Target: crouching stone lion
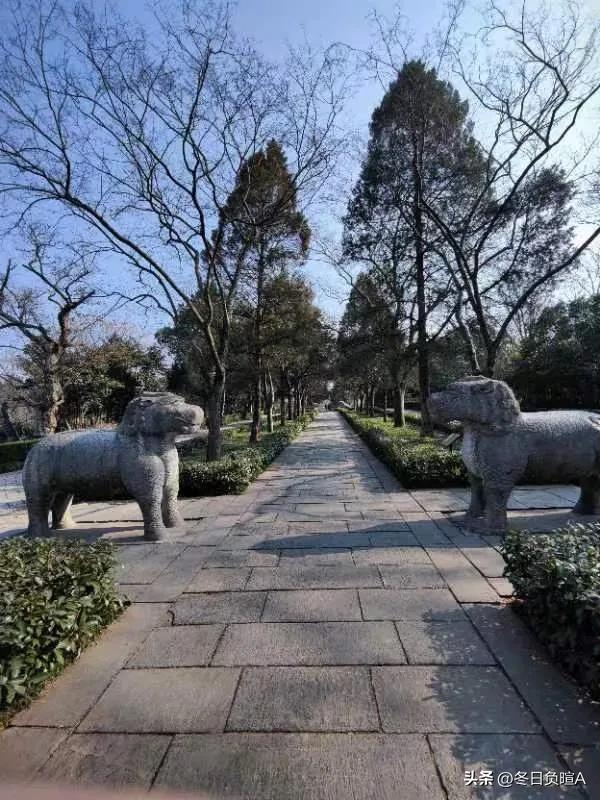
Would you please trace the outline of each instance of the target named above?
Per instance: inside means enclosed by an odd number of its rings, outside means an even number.
[[[199,407],[187,404],[180,396],[166,392],[147,392],[132,400],[127,406],[122,420],[116,429],[65,432],[48,436],[36,444],[28,454],[23,471],[23,480],[29,518],[29,534],[33,536],[49,536],[48,516],[51,509],[54,528],[70,528],[73,524],[69,509],[74,495],[90,493],[109,496],[116,490],[124,487],[139,504],[143,518],[145,540],[156,541],[166,538],[166,528],[173,528],[183,523],[177,507],[179,484],[179,462],[175,441],[178,436],[197,433],[203,421],[203,412]]]
[[[471,482],[471,500],[467,518],[484,517],[485,528],[490,532],[505,533],[507,525],[507,502],[512,489],[526,472],[536,483],[553,482],[577,483],[582,487],[579,499],[573,511],[584,514],[600,514],[600,414],[586,411],[568,410],[528,413],[522,413],[514,394],[507,384],[501,381],[476,376],[465,378],[452,384],[445,390],[431,396],[429,406],[432,416],[441,422],[462,421],[464,429],[462,456]]]

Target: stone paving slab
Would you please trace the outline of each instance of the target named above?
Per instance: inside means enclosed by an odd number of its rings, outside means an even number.
[[[394,565],[379,565],[379,571],[385,588],[400,589],[406,589],[429,588],[434,589],[446,587],[446,583],[436,568],[431,564],[420,564]]]
[[[326,588],[334,589],[382,586],[381,580],[377,568],[370,566],[361,567],[353,566],[322,566],[290,567],[284,566],[273,568],[254,568],[246,586],[247,590],[306,589],[313,589]]]
[[[252,734],[242,733],[217,736],[176,736],[153,786],[156,791],[169,789],[204,793],[211,798],[231,797],[240,800],[256,800],[261,797],[276,800],[399,800],[400,786],[402,800],[444,800],[445,796],[440,785],[428,744],[424,736],[405,736],[373,734]]]
[[[429,738],[436,763],[447,791],[449,800],[469,800],[482,797],[539,798],[557,800],[581,798],[579,791],[575,786],[513,786],[506,789],[499,788],[496,777],[504,772],[514,776],[517,772],[524,773],[529,781],[530,772],[539,773],[544,776],[548,773],[553,773],[557,776],[566,769],[545,738],[539,735],[504,734],[478,735],[461,734],[457,735],[432,734]],[[481,770],[489,770],[493,773],[495,785],[490,788],[465,785],[465,773],[470,770],[478,777]]]
[[[191,593],[206,592],[215,592],[236,591],[243,590],[246,585],[252,569],[248,568],[224,568],[212,569],[208,568],[199,570],[194,578],[187,586],[186,591]]]
[[[368,668],[359,667],[267,667],[263,668],[248,668],[244,670],[227,725],[228,731],[333,731],[379,731],[379,721]]]
[[[143,644],[128,661],[126,666],[130,668],[205,666],[209,664],[219,641],[225,629],[224,625],[195,625],[193,626],[178,626],[161,628],[151,631]]]
[[[181,732],[216,732],[224,729],[239,678],[240,670],[236,669],[214,668],[164,669],[128,669],[120,672],[78,728],[78,732],[170,733]]]
[[[25,782],[32,780],[36,772],[41,769],[56,748],[67,738],[69,731],[64,729],[47,727],[11,727],[3,732],[0,738],[0,775],[4,781]]]
[[[405,664],[406,658],[392,622],[321,622],[275,623],[267,624],[263,623],[256,624],[230,625],[219,644],[212,663],[216,665],[229,666],[262,665],[307,666],[320,665]]]
[[[463,611],[449,590],[445,589],[405,589],[401,590],[385,589],[360,589],[359,596],[365,620],[385,620],[420,621],[437,620],[441,621],[458,620],[464,620],[465,616]]]
[[[221,593],[189,595],[179,600],[173,605],[174,625],[184,625],[226,623],[259,622],[266,599],[266,593],[256,592],[221,592]]]
[[[435,665],[439,664],[458,665],[494,665],[496,661],[493,655],[478,635],[471,623],[465,620],[448,622],[431,621],[427,622],[395,622],[409,665]]]
[[[431,667],[408,666],[404,667],[373,667],[373,683],[384,731],[401,733],[422,732],[506,733],[538,733],[540,729],[534,718],[500,669],[486,666],[447,666]]]
[[[155,775],[167,751],[171,737],[163,735],[115,734],[74,734],[53,755],[39,774],[39,779],[47,782],[70,783],[92,787],[101,786],[118,788],[129,786],[148,790],[151,786]]]
[[[308,590],[272,591],[268,593],[261,619],[262,622],[305,622],[328,621],[360,621],[362,617],[357,591],[353,589],[341,590]]]

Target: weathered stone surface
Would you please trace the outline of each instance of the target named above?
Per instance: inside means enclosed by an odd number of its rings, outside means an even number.
[[[554,772],[557,776],[565,770],[554,751],[543,736],[535,735],[504,734],[496,735],[472,735],[466,734],[450,735],[434,734],[429,737],[437,765],[450,800],[469,800],[482,797],[499,798],[551,798],[555,800],[582,797],[576,787],[516,785],[503,789],[498,786],[497,778],[503,771],[513,775],[520,771],[529,779],[531,771],[544,774]],[[481,770],[490,770],[493,775],[494,787],[471,786],[465,785],[465,772],[471,769],[477,778]]]
[[[575,688],[548,659],[547,653],[538,641],[509,607],[503,606],[476,605],[467,607],[467,612],[487,644],[553,740],[560,743],[600,744],[600,709],[585,701]]]
[[[573,410],[521,413],[519,405],[509,386],[503,382],[479,376],[455,382],[447,390],[431,395],[429,403],[433,416],[442,421],[458,420],[463,423],[464,434],[462,451],[463,460],[471,478],[472,490],[469,514],[474,520],[483,517],[487,531],[505,531],[507,526],[507,503],[510,492],[526,471],[536,482],[581,481],[582,491],[575,508],[581,513],[592,514],[600,512],[600,485],[596,466],[600,457],[600,416],[590,412]]]
[[[191,580],[212,552],[212,548],[199,547],[186,547],[159,575],[151,584],[137,589],[135,599],[139,602],[173,601],[182,594]],[[125,592],[130,593],[130,587],[126,586]]]
[[[485,576],[489,578],[502,578],[506,564],[503,558],[497,550],[491,547],[477,546],[479,547],[465,546],[459,543],[461,551],[476,568]]]
[[[184,732],[215,732],[223,730],[239,678],[239,670],[224,668],[190,668],[186,669],[155,669],[123,670],[118,675],[78,728],[79,732],[165,733]]]
[[[221,593],[190,595],[179,600],[173,605],[174,625],[196,625],[200,624],[258,622],[261,616],[267,593],[255,592],[223,592]]]
[[[430,563],[428,564],[413,564],[400,566],[396,565],[381,565],[379,569],[385,588],[406,589],[411,589],[424,588],[437,589],[446,588],[446,583],[436,568]]]
[[[373,667],[373,681],[384,732],[395,732],[535,733],[539,731],[539,727],[500,669],[495,667],[473,666],[448,666],[428,667],[406,666],[402,667]]]
[[[40,774],[40,779],[44,781],[95,787],[103,786],[119,788],[129,786],[148,790],[168,747],[171,737],[162,735],[116,734],[74,734],[57,750]]]
[[[239,800],[256,800],[261,797],[279,800],[399,800],[399,786],[402,800],[443,800],[443,795],[425,737],[372,734],[232,734],[216,736],[177,736],[157,777],[154,790],[194,791],[212,798],[230,797]]]
[[[275,568],[254,568],[246,588],[250,590],[270,590],[336,588],[349,588],[381,586],[381,581],[376,568],[369,566],[361,567],[347,566],[309,566],[302,568],[282,566]]]
[[[162,543],[158,545],[153,545],[153,550],[142,558],[130,561],[124,565],[118,576],[120,584],[149,584],[155,581],[178,557],[184,549],[183,545],[176,543]]]
[[[403,566],[417,564],[432,564],[426,552],[420,547],[402,546],[400,547],[373,547],[354,549],[353,554],[354,561],[357,566],[368,565],[394,565]]]
[[[489,584],[457,548],[428,548],[427,552],[435,565],[446,581],[458,601],[462,603],[497,602],[499,597]]]
[[[201,592],[219,592],[243,590],[250,574],[250,568],[240,568],[236,569],[221,568],[219,569],[201,569],[187,586],[186,591],[190,593]]]
[[[198,432],[203,421],[203,412],[199,407],[187,404],[181,397],[167,392],[146,392],[130,401],[120,424],[116,430],[70,431],[52,435],[41,440],[29,452],[23,471],[23,483],[27,500],[30,534],[36,536],[48,535],[48,517],[51,499],[54,527],[73,527],[70,508],[74,495],[82,492],[102,494],[117,489],[125,489],[136,499],[143,513],[145,539],[152,541],[166,538],[166,529],[180,527],[183,521],[177,506],[179,483],[179,461],[175,441],[178,435]],[[158,487],[158,491],[149,490],[149,486]]]
[[[477,634],[470,622],[465,620],[450,622],[397,622],[396,626],[403,646],[410,664],[419,665],[449,664],[460,665],[464,664],[491,665],[496,663],[494,657]]]
[[[464,619],[464,614],[461,608],[452,595],[447,589],[407,589],[403,590],[385,589],[360,589],[359,594],[365,620],[399,620],[403,621],[430,620],[437,620],[444,621]]]
[[[340,565],[353,566],[352,551],[348,548],[290,548],[282,551],[280,566],[284,566],[299,567]]]
[[[363,731],[378,730],[379,724],[376,706],[372,694],[368,669],[359,667],[268,667],[264,668],[248,668],[244,670],[227,725],[228,731]]]
[[[68,735],[68,731],[58,728],[33,727],[29,728],[12,727],[0,733],[0,775],[4,781],[25,782],[34,780],[37,772],[50,757],[55,750]]]
[[[330,665],[379,664],[404,664],[406,660],[392,622],[312,622],[308,623],[284,623],[229,625],[213,659],[214,664],[227,666],[260,665]]]
[[[600,746],[593,747],[593,746],[584,747],[576,745],[563,745],[558,748],[560,753],[565,760],[570,770],[576,773],[582,772],[586,782],[586,790],[592,800],[596,800],[599,795],[600,787]]]
[[[277,566],[279,559],[279,554],[269,552],[249,550],[234,551],[222,550],[217,550],[212,553],[206,562],[206,567],[215,568],[229,568],[252,567],[272,567]]]
[[[209,663],[224,629],[224,625],[195,625],[159,628],[151,632],[145,642],[129,660],[127,664],[129,668],[205,666]]]
[[[361,611],[356,590],[342,590],[307,590],[275,591],[269,592],[262,617],[262,622],[296,622],[335,621],[356,621],[361,620]]]

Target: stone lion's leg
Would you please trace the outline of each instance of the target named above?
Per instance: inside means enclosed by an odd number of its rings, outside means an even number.
[[[27,491],[26,496],[26,501],[29,521],[28,528],[28,536],[35,537],[46,537],[50,535],[48,520],[49,515],[51,498],[49,492],[43,491]]]
[[[55,529],[69,529],[76,526],[71,514],[71,507],[73,499],[73,494],[59,493],[54,498],[52,505],[52,527]]]
[[[507,504],[512,488],[484,486],[485,502],[485,513],[486,529],[488,533],[504,535],[507,529]]]
[[[600,514],[600,479],[594,475],[581,480],[580,484],[581,488],[580,496],[576,504],[573,509],[574,513],[590,515]]]
[[[485,505],[485,499],[483,485],[483,480],[471,473],[469,473],[469,478],[471,489],[470,504],[467,513],[467,517],[474,518],[482,517],[484,515]]]
[[[179,478],[179,461],[177,451],[173,448],[174,452],[170,452],[164,457],[163,462],[165,466],[165,478],[161,508],[162,512],[162,517],[164,524],[167,528],[171,528],[184,526],[184,520],[179,511],[178,506]]]
[[[141,509],[144,525],[144,538],[149,541],[158,541],[167,538],[167,534],[166,529],[163,523],[161,507],[163,491],[162,481],[159,483],[149,483],[145,486],[136,486],[135,490],[132,492]]]

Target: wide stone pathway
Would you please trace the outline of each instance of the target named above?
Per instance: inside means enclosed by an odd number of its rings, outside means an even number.
[[[121,618],[0,735],[0,774],[4,779],[185,791],[209,798],[367,800],[583,797],[581,787],[552,785],[583,771],[588,797],[600,797],[600,708],[587,700],[562,676],[506,602],[511,590],[495,540],[467,534],[452,523],[444,493],[406,492],[334,412],[323,414],[242,496],[181,501],[189,532],[182,540],[153,545],[141,541],[137,508],[133,504],[77,506],[78,536],[111,538],[119,544],[121,586],[134,602]],[[510,788],[465,785],[466,769],[481,783],[508,771],[517,783]],[[525,786],[541,773],[548,786]]]

